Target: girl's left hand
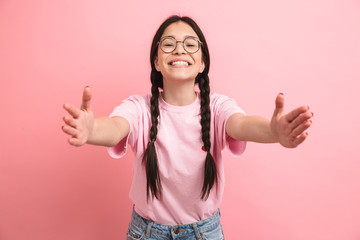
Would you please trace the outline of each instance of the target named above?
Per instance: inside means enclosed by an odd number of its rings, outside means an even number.
[[[308,133],[304,131],[311,126],[312,122],[310,119],[315,115],[310,111],[308,106],[304,106],[297,108],[286,114],[283,113],[284,109],[284,95],[280,93],[277,97],[275,103],[276,106],[274,112],[273,116],[271,120],[271,131],[274,136],[279,143],[283,146],[289,148],[295,148],[305,140],[308,135]]]

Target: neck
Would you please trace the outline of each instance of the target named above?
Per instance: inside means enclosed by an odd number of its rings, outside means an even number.
[[[164,80],[162,98],[169,104],[176,106],[183,106],[188,105],[194,102],[197,96],[195,92],[195,85],[194,81],[188,81],[168,82]]]

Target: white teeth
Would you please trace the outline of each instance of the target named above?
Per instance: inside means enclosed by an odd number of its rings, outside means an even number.
[[[187,62],[181,61],[175,61],[177,62],[172,62],[171,65],[187,65],[185,66],[189,65]]]

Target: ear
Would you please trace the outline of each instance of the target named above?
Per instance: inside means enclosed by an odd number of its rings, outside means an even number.
[[[156,56],[154,60],[154,64],[157,71],[160,72],[158,61],[158,57]]]
[[[204,61],[202,61],[199,73],[202,73],[203,72],[205,68],[205,64]]]

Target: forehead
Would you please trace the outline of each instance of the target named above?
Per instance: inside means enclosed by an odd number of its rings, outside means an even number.
[[[167,27],[162,35],[162,37],[167,36],[172,36],[176,38],[177,39],[182,39],[186,37],[187,36],[193,36],[198,38],[197,34],[195,32],[192,28],[191,26],[184,22],[180,21],[176,22],[171,24]]]

